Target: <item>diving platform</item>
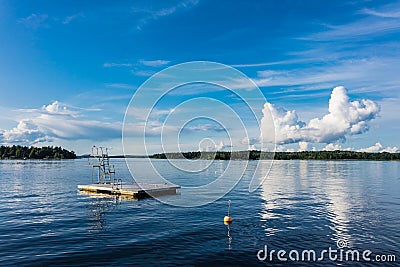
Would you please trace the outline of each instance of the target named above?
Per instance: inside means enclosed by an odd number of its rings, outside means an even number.
[[[139,199],[147,197],[153,197],[163,195],[177,194],[177,189],[181,188],[180,186],[171,184],[159,184],[135,183],[123,182],[122,179],[117,179],[115,175],[115,170],[114,165],[110,165],[110,162],[108,154],[108,149],[104,147],[99,147],[93,146],[91,155],[88,159],[88,165],[92,167],[92,178],[91,176],[92,183],[85,185],[78,185],[78,189],[83,192],[94,193],[98,193],[112,195],[117,195]]]
[[[177,192],[176,190],[180,188],[180,186],[173,185],[159,184],[151,184],[120,182],[121,183],[102,184],[98,184],[78,185],[78,189],[82,191],[97,193],[101,193],[105,194],[114,195],[128,196],[134,198],[143,198],[163,195],[167,195],[176,194]]]

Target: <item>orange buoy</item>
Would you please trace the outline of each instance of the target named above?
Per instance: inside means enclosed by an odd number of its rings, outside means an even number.
[[[227,225],[228,226],[232,224],[232,221],[227,222],[229,221],[224,221],[224,225]]]
[[[225,216],[224,219],[224,223],[231,223],[232,221],[232,217],[228,216]]]
[[[224,223],[228,223],[228,224],[232,223],[232,217],[230,215],[230,206],[231,202],[229,199],[228,204],[228,215],[224,217]]]

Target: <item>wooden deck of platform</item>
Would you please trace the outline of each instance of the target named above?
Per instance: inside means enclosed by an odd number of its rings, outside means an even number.
[[[155,196],[162,195],[176,194],[176,190],[180,188],[180,186],[163,184],[147,184],[139,183],[141,184],[123,182],[122,184],[118,184],[118,186],[111,184],[98,184],[78,185],[78,189],[82,191],[90,192],[107,194],[112,195],[118,195],[129,196],[135,198],[142,198]]]

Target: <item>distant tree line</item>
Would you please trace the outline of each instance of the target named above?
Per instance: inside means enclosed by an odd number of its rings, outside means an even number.
[[[275,159],[286,160],[298,159],[301,160],[375,160],[379,161],[379,160],[383,161],[392,160],[400,160],[400,153],[390,153],[386,152],[376,153],[361,152],[349,151],[344,151],[337,150],[333,151],[314,151],[292,152],[275,152]]]
[[[47,146],[41,147],[13,145],[14,146],[0,146],[0,159],[75,159],[76,155],[74,151],[69,151],[60,147]]]
[[[314,151],[292,152],[277,152],[274,154],[271,152],[264,152],[253,150],[251,151],[225,152],[217,151],[219,152],[194,152],[172,153],[167,153],[155,154],[149,157],[151,158],[160,159],[189,159],[193,160],[197,159],[212,160],[214,159],[219,160],[248,160],[246,159],[255,160],[263,159],[288,160],[375,160],[379,161],[400,160],[400,153],[390,153],[386,152],[378,153],[373,153],[349,151],[342,151],[338,150],[334,151]]]

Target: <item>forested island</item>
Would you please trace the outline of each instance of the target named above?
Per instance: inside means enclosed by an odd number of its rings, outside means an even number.
[[[251,160],[270,159],[274,158],[276,160],[372,160],[381,161],[400,160],[400,153],[390,153],[386,152],[378,153],[373,153],[349,151],[342,151],[338,150],[334,151],[314,151],[292,152],[275,152],[275,155],[271,152],[254,151],[222,152],[221,151],[215,152],[195,152],[173,153],[167,153],[155,154],[149,157],[151,158],[160,159],[189,159],[193,160],[197,159],[212,160],[214,159],[219,160],[245,160],[249,159]]]
[[[69,151],[60,147],[47,146],[41,147],[13,145],[14,146],[0,146],[0,159],[75,159],[76,155],[74,151]]]

